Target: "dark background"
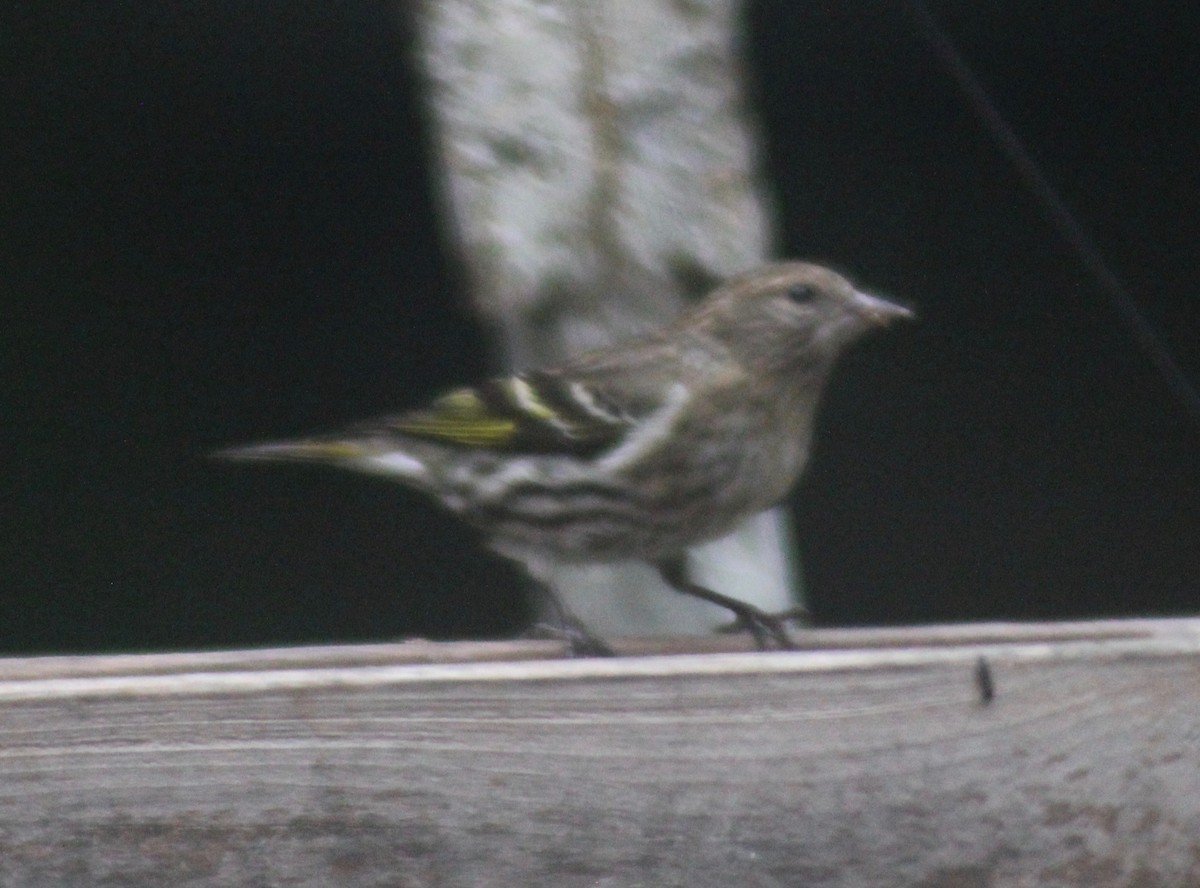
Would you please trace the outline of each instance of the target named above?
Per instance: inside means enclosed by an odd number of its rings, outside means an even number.
[[[284,467],[235,468],[202,458],[214,446],[319,429],[409,406],[491,370],[484,335],[472,319],[431,196],[426,125],[389,2],[10,3],[1,20],[0,329],[4,472],[0,487],[0,651],[143,649],[515,633],[526,617],[514,571],[474,549],[471,537],[419,496],[374,479]],[[816,621],[829,624],[1194,613],[1200,600],[1200,429],[1166,386],[939,66],[902,3],[817,4],[762,0],[753,6],[747,41],[781,219],[779,254],[817,258],[851,271],[861,284],[917,304],[921,324],[871,338],[845,360],[825,401],[814,464],[793,500]],[[938,4],[937,14],[1194,383],[1200,376],[1197,279],[1200,131],[1196,124],[1197,15],[1166,3]]]

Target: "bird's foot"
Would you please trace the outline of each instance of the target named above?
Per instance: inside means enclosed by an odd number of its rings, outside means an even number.
[[[570,657],[613,657],[617,654],[607,643],[593,633],[582,623],[572,617],[561,619],[557,625],[541,622],[535,624],[523,634],[525,638],[548,639],[567,642]]]
[[[809,614],[806,608],[799,606],[776,613],[768,613],[743,602],[737,602],[738,606],[727,605],[735,614],[735,619],[730,623],[719,628],[717,632],[730,633],[745,631],[750,632],[759,651],[769,649],[771,641],[779,650],[795,650],[795,645],[786,629],[788,623],[808,624]]]

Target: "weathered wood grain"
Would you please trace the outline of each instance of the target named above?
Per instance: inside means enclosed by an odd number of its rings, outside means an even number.
[[[1183,886],[1200,884],[1200,620],[808,633],[811,649],[792,653],[729,653],[559,661],[555,643],[415,644],[274,651],[0,661],[0,885],[679,886]],[[975,672],[981,654],[991,667],[995,699],[983,703]]]

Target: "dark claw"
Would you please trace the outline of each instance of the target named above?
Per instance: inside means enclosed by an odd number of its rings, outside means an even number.
[[[727,632],[750,631],[758,650],[765,650],[769,648],[769,641],[773,641],[778,649],[785,650],[795,649],[795,645],[785,628],[785,624],[795,618],[789,610],[778,614],[768,614],[746,604],[746,611],[737,611],[735,619],[730,625],[718,631]]]
[[[575,620],[555,625],[539,622],[528,629],[522,636],[530,638],[564,641],[569,645],[569,652],[572,657],[607,657],[616,656],[615,651],[601,639],[589,631],[583,624]]]
[[[696,584],[689,579],[685,560],[681,557],[673,557],[657,563],[658,570],[664,581],[678,592],[724,607],[735,615],[733,630],[748,630],[752,635],[759,650],[766,650],[772,640],[779,649],[789,650],[795,647],[785,628],[786,623],[793,620],[804,620],[807,616],[807,611],[799,607],[777,614],[769,614],[747,603]]]
[[[568,642],[571,657],[609,657],[616,656],[616,652],[601,639],[590,631],[585,624],[572,613],[550,587],[531,576],[535,587],[542,596],[553,616],[556,625],[537,623],[528,633],[536,637],[551,638]]]
[[[768,637],[774,640],[780,649],[795,649],[795,645],[788,634],[785,627],[787,623],[809,624],[809,611],[801,605],[790,609],[770,614],[751,608],[751,613],[745,614],[739,613],[731,623],[718,628],[719,633],[733,633],[743,631],[749,631],[755,639],[756,645],[760,650],[766,649]]]

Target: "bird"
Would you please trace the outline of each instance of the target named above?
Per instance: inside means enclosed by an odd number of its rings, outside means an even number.
[[[722,536],[743,520],[780,502],[796,484],[807,464],[819,398],[839,356],[870,329],[915,316],[909,307],[859,290],[841,273],[811,262],[781,260],[730,278],[667,326],[554,365],[451,390],[425,406],[359,423],[333,433],[232,447],[213,455],[230,460],[312,462],[383,476],[426,493],[481,534],[492,552],[518,563],[554,602],[547,580],[551,565],[641,561],[651,564],[673,590],[725,607],[735,616],[734,627],[749,630],[758,648],[793,646],[785,625],[791,614],[773,614],[694,582],[687,573],[687,549]],[[606,644],[579,625],[567,633],[583,653],[611,653]],[[569,626],[571,616],[558,604],[559,614]]]

